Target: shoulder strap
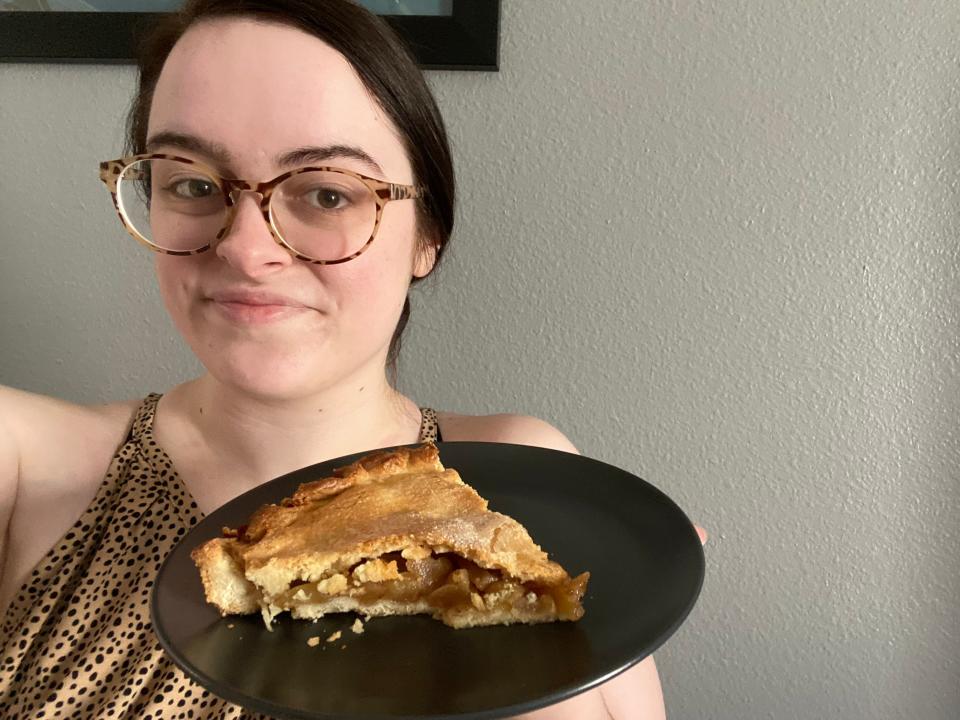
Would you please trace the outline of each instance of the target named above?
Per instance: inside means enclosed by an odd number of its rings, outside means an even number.
[[[419,438],[419,442],[442,442],[442,438],[439,427],[438,418],[436,411],[430,408],[420,408],[421,416],[421,424]]]
[[[158,403],[162,395],[158,393],[151,393],[143,400],[136,413],[127,440],[137,439],[145,433],[152,425]]]

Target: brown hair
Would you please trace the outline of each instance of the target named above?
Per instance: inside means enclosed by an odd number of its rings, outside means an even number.
[[[223,17],[250,17],[294,27],[315,36],[342,54],[351,64],[366,87],[398,130],[414,173],[414,183],[426,187],[425,197],[417,201],[416,217],[422,252],[433,246],[438,263],[450,238],[454,222],[455,180],[451,154],[443,121],[435,101],[411,52],[384,20],[349,0],[188,0],[180,11],[164,18],[143,37],[139,47],[139,84],[127,121],[127,149],[130,154],[144,153],[149,115],[156,83],[169,53],[188,28],[198,21]],[[408,296],[391,340],[387,361],[388,368],[395,375],[402,335],[410,315],[410,301]]]

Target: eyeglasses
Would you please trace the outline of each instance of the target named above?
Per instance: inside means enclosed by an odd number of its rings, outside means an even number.
[[[338,264],[357,258],[374,240],[386,202],[423,197],[422,187],[387,182],[330,166],[296,168],[262,184],[221,177],[203,163],[169,154],[143,154],[100,163],[100,177],[110,191],[124,228],[139,242],[155,252],[184,256],[202,253],[227,233],[235,216],[242,191],[260,194],[259,207],[275,241],[297,258],[316,264]]]

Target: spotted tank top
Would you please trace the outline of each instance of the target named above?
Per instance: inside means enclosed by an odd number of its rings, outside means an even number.
[[[264,717],[214,696],[185,676],[164,654],[152,630],[149,617],[149,596],[157,571],[171,549],[203,515],[153,435],[152,422],[160,394],[148,395],[137,411],[129,436],[114,455],[105,479],[85,512],[37,565],[8,608],[0,626],[0,716],[3,720],[44,718],[105,719],[211,718],[235,720]],[[421,441],[439,439],[435,411],[422,408]]]

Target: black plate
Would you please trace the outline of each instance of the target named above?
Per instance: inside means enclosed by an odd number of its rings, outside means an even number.
[[[450,719],[500,718],[550,705],[606,681],[652,653],[679,627],[696,602],[704,578],[704,555],[692,523],[672,500],[648,483],[616,467],[581,456],[518,445],[460,442],[439,444],[442,463],[453,468],[497,510],[519,520],[542,547],[572,575],[591,571],[583,618],[580,622],[454,630],[427,617],[371,618],[360,636],[349,631],[355,614],[333,615],[313,623],[280,616],[269,633],[258,615],[223,617],[205,601],[198,572],[188,555],[193,548],[221,533],[221,527],[242,525],[256,508],[291,495],[300,483],[323,476],[361,456],[351,456],[305,468],[263,484],[219,508],[193,528],[168,556],[157,578],[150,606],[154,628],[163,648],[188,675],[215,694],[250,709],[279,718]],[[324,640],[337,629],[343,632],[340,641],[328,643]],[[313,635],[322,640],[315,648],[306,643]]]

